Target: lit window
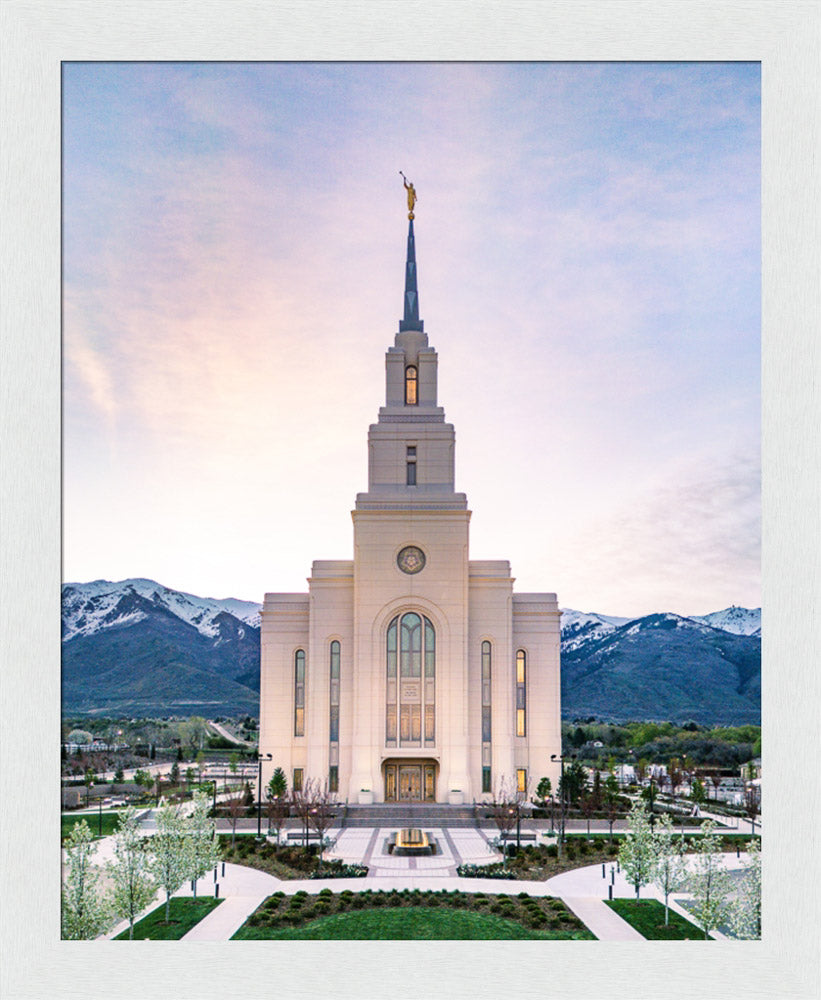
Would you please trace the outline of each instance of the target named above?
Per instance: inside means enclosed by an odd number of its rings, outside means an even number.
[[[418,401],[418,396],[417,392],[418,386],[418,377],[417,368],[412,365],[408,365],[405,371],[405,401],[406,405],[416,405]]]
[[[302,791],[303,785],[303,768],[294,768],[293,771],[292,788],[294,792]]]
[[[526,654],[522,649],[516,652],[516,735],[523,738],[526,734]]]
[[[394,746],[398,737],[399,745],[435,746],[435,633],[432,622],[415,612],[408,612],[393,619],[387,631],[386,666],[386,744]]]
[[[527,773],[526,769],[517,769],[517,792],[522,793],[527,793]]]
[[[298,737],[304,736],[305,690],[305,651],[300,649],[296,651],[294,673],[295,678],[294,697],[294,735]]]

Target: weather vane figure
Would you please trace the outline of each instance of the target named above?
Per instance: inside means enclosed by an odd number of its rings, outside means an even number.
[[[408,217],[411,221],[415,218],[413,210],[417,199],[416,191],[413,184],[408,182],[402,171],[398,171],[403,178],[404,186],[407,192],[408,210],[409,208]]]

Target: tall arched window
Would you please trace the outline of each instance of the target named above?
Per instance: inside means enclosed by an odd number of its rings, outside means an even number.
[[[413,611],[393,618],[388,628],[386,650],[386,746],[433,746],[435,742],[435,631],[431,621]]]
[[[516,736],[521,737],[526,736],[526,653],[522,650],[518,650],[516,654]]]
[[[410,365],[405,368],[405,405],[417,405],[418,401],[418,374],[416,366]]]
[[[305,728],[305,651],[299,648],[295,653],[294,664],[294,736],[304,736]]]
[[[328,792],[339,792],[339,723],[341,646],[339,640],[332,640],[329,647],[329,752]]]
[[[330,739],[332,743],[339,741],[339,699],[340,677],[340,642],[335,640],[330,643]]]
[[[481,715],[482,739],[482,793],[492,792],[491,765],[491,707],[492,697],[491,690],[492,668],[492,650],[491,643],[486,640],[481,643]]]

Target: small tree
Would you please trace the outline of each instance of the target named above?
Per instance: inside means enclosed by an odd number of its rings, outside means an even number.
[[[683,839],[675,843],[673,837],[673,825],[670,817],[666,814],[661,819],[654,832],[656,864],[653,882],[658,886],[664,897],[665,915],[665,925],[669,925],[669,895],[683,886],[686,873],[686,869],[682,857],[684,848]]]
[[[170,898],[182,885],[191,868],[189,853],[191,845],[187,834],[186,823],[177,807],[168,806],[157,813],[157,832],[151,839],[151,870],[157,885],[165,890],[166,895],[165,924],[170,923]]]
[[[559,795],[567,805],[576,804],[586,789],[588,784],[587,770],[578,760],[572,760],[570,764],[565,768],[563,776],[559,779]]]
[[[590,839],[590,824],[592,817],[596,810],[596,802],[593,793],[585,793],[580,800],[580,809],[587,822],[587,838]]]
[[[194,899],[197,892],[197,881],[217,864],[221,858],[219,843],[216,834],[216,822],[209,817],[210,801],[207,795],[199,793],[194,797],[194,807],[188,819],[187,834],[189,841],[187,878],[192,880]]]
[[[121,815],[118,829],[114,839],[114,860],[108,864],[107,869],[112,881],[112,911],[117,918],[129,920],[129,939],[133,939],[133,928],[135,917],[154,899],[156,888],[150,869],[150,855],[144,848],[143,840],[137,829],[137,811],[131,807]]]
[[[95,938],[107,928],[111,921],[110,911],[99,890],[99,871],[93,864],[93,856],[96,851],[92,833],[83,819],[73,827],[66,846],[66,875],[61,894],[61,937],[67,940],[86,940]]]
[[[551,797],[552,789],[552,783],[549,777],[542,777],[537,784],[535,796],[536,800],[540,807],[544,808],[546,801]]]
[[[229,817],[232,825],[232,836],[231,845],[233,850],[235,845],[236,827],[238,819],[245,815],[246,809],[245,798],[243,792],[233,793],[226,803]]]
[[[670,786],[672,796],[675,797],[678,789],[681,784],[683,775],[680,762],[677,758],[673,758],[669,761],[667,770]]]
[[[124,772],[123,768],[120,764],[116,770],[114,776],[114,782],[118,784],[124,783]]]
[[[751,822],[751,826],[753,837],[755,834],[755,823],[760,811],[760,788],[751,782],[745,786],[744,795],[744,806],[745,812]]]
[[[619,848],[619,863],[629,881],[634,885],[637,899],[640,895],[640,888],[653,880],[655,872],[655,854],[656,846],[651,825],[643,802],[636,802],[628,815],[629,830]]]
[[[641,797],[647,804],[649,812],[649,816],[651,827],[654,823],[654,808],[657,796],[657,787],[654,779],[651,775],[648,785],[641,791]]]
[[[703,805],[706,800],[706,795],[704,786],[698,778],[695,778],[692,783],[691,788],[691,798],[697,807]]]
[[[509,787],[506,781],[502,778],[499,785],[498,793],[494,798],[490,805],[492,817],[498,829],[503,846],[503,866],[507,867],[507,843],[508,835],[516,824],[520,805],[515,783]]]
[[[316,833],[319,841],[319,856],[318,871],[321,871],[325,834],[332,824],[335,814],[335,796],[328,791],[327,781],[323,787],[318,780],[314,781],[309,779],[306,785],[307,813],[308,822]]]
[[[179,763],[175,760],[172,765],[170,773],[171,782],[175,785],[177,785],[179,781],[180,773]]]
[[[92,767],[86,769],[84,777],[84,783],[86,787],[86,804],[88,808],[89,803],[90,791],[96,779],[96,775]]]
[[[615,776],[611,774],[606,779],[604,785],[604,808],[606,817],[609,824],[609,838],[611,845],[613,840],[613,823],[618,818],[619,806],[619,788],[618,781]]]
[[[702,833],[692,869],[688,873],[686,884],[688,890],[693,896],[694,904],[692,912],[694,918],[703,931],[705,939],[709,939],[709,933],[729,918],[729,897],[732,887],[731,877],[724,866],[720,850],[719,838],[714,834],[715,822],[709,819],[702,825]]]
[[[752,839],[747,847],[748,859],[744,869],[737,899],[731,908],[730,926],[735,937],[742,939],[761,939],[761,857],[758,840]]]
[[[274,771],[272,776],[267,786],[268,791],[271,798],[276,797],[284,798],[287,794],[287,780],[284,772],[281,767],[277,767]]]

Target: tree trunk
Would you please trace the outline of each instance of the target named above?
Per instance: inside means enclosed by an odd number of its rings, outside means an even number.
[[[166,924],[170,923],[170,892],[166,889],[166,911],[165,922]]]

